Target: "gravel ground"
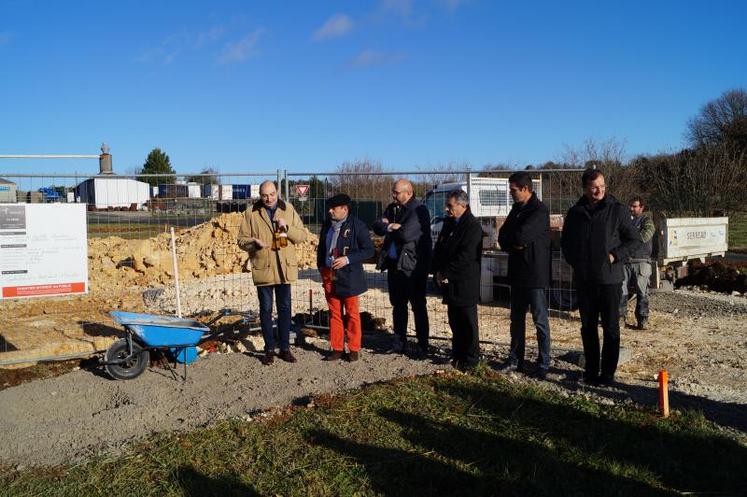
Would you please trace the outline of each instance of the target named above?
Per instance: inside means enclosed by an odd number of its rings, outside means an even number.
[[[287,405],[314,395],[338,392],[376,381],[435,372],[446,366],[382,353],[387,337],[380,334],[364,336],[364,355],[360,363],[327,363],[320,360],[327,341],[315,339],[310,349],[296,349],[299,362],[293,365],[279,362],[270,367],[262,367],[256,354],[211,354],[190,366],[186,383],[174,380],[167,371],[153,366],[140,378],[130,381],[112,381],[100,371],[79,370],[56,378],[35,381],[0,391],[0,431],[3,435],[2,464],[51,465],[80,460],[98,452],[115,453],[130,441],[161,431],[194,429],[224,418],[253,416],[258,410]],[[592,396],[604,403],[632,403],[655,406],[657,399],[657,371],[667,369],[671,378],[670,395],[672,409],[696,408],[742,440],[747,432],[747,319],[747,298],[679,290],[672,293],[654,293],[651,298],[650,330],[642,331],[626,329],[622,331],[623,357],[617,376],[620,384],[613,388],[588,388],[578,386],[581,369],[573,362],[581,348],[578,314],[551,319],[554,361],[549,381],[541,383],[565,395]],[[480,323],[484,354],[491,365],[506,359],[508,344],[508,310],[502,307],[480,306]],[[244,298],[245,281],[238,281],[214,290],[203,280],[184,289],[186,305],[200,308],[200,295],[219,308],[225,303],[224,294]],[[428,301],[434,345],[448,348],[450,336],[442,303],[433,295]],[[391,311],[382,301],[387,296],[376,288],[367,293],[361,308],[387,315]],[[527,358],[534,359],[537,347],[529,324]],[[170,306],[168,290],[153,305],[164,310]],[[510,374],[511,381],[534,382],[522,375]],[[324,305],[318,292],[313,295],[313,306]],[[439,358],[449,351],[440,350]]]
[[[294,348],[298,361],[295,365],[278,360],[270,367],[262,366],[256,354],[210,354],[189,366],[187,381],[175,380],[167,370],[152,367],[136,380],[112,381],[100,371],[79,370],[59,377],[28,383],[0,391],[0,431],[3,435],[3,447],[0,462],[7,464],[54,465],[80,460],[99,452],[116,453],[129,441],[160,431],[183,430],[204,426],[216,420],[233,417],[249,418],[259,410],[288,405],[311,395],[341,391],[392,378],[426,374],[445,368],[429,361],[413,361],[401,355],[382,354],[373,349],[364,349],[361,360],[355,363],[321,361],[327,344],[318,339],[306,349]]]

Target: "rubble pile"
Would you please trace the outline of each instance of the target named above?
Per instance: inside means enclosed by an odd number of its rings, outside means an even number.
[[[88,252],[91,290],[114,290],[134,286],[149,286],[169,284],[173,281],[173,267],[169,233],[162,233],[155,237],[141,240],[128,240],[118,237],[96,238],[89,239]],[[179,232],[176,242],[176,248],[180,279],[187,279],[246,272],[248,256],[236,243],[239,228],[243,214],[237,213],[226,213],[213,218],[209,221]],[[308,232],[307,241],[298,246],[299,268],[315,267],[318,240],[316,236]]]

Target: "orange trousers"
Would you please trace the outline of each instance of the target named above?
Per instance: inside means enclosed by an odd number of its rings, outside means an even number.
[[[333,351],[344,352],[344,327],[347,335],[349,352],[358,352],[361,348],[361,344],[362,330],[359,309],[359,296],[339,297],[334,294],[334,282],[332,278],[332,270],[326,267],[321,270],[323,286],[326,300],[328,304],[330,321],[330,342]],[[345,316],[344,320],[342,314],[343,306],[345,310]],[[344,321],[346,326],[342,325]]]

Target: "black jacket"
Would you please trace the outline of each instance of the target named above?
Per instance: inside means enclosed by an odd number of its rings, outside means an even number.
[[[468,209],[462,216],[458,225],[452,217],[446,218],[434,249],[432,273],[440,272],[449,281],[444,289],[444,302],[450,305],[467,306],[475,305],[479,302],[482,243],[483,232],[479,222]]]
[[[624,262],[638,247],[641,242],[640,235],[631,223],[629,209],[609,194],[592,207],[585,195],[569,210],[565,219],[561,239],[562,252],[567,262],[573,267],[575,283],[579,287],[602,284],[620,284],[623,280]],[[610,263],[608,256],[610,252],[614,257],[614,263]]]
[[[340,269],[336,270],[336,277],[334,287],[334,295],[341,297],[359,295],[365,292],[367,288],[362,262],[373,256],[375,252],[367,227],[362,221],[350,215],[341,227],[339,236],[336,245],[340,256],[346,255],[349,260],[349,264]],[[320,234],[317,252],[317,267],[321,269],[325,264],[325,260],[328,253],[327,242],[327,233],[332,226],[329,217],[323,226]]]
[[[524,204],[514,204],[499,232],[499,242],[501,249],[509,254],[508,261],[508,281],[513,286],[529,288],[549,288],[551,267],[550,222],[548,209],[533,192],[531,198]],[[517,250],[515,246],[524,246]]]
[[[431,263],[432,253],[432,244],[430,226],[430,216],[426,206],[421,203],[413,196],[403,207],[396,203],[391,203],[385,210],[382,217],[387,219],[391,223],[397,223],[402,224],[400,228],[391,232],[387,232],[387,224],[380,219],[374,222],[372,228],[377,235],[385,237],[378,263],[376,267],[381,270],[388,268],[386,262],[391,244],[395,244],[397,256],[397,269],[409,276],[414,272],[427,274]]]

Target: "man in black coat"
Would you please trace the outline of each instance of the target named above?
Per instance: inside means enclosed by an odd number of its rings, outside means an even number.
[[[483,232],[480,223],[470,212],[467,193],[460,189],[449,192],[446,202],[446,212],[448,216],[445,220],[434,250],[433,271],[438,285],[442,290],[448,311],[448,319],[452,334],[452,365],[461,370],[473,368],[479,362],[479,340],[477,307],[480,291],[480,279]]]
[[[359,295],[365,292],[367,288],[362,262],[374,255],[375,251],[366,225],[349,213],[351,198],[345,194],[338,194],[327,200],[328,216],[320,234],[317,255],[317,266],[321,272],[323,286],[330,313],[330,340],[332,351],[325,359],[331,361],[342,359],[344,351],[343,316],[342,312],[344,306],[346,330],[349,351],[348,360],[352,362],[359,359],[362,337],[362,330],[359,309]]]
[[[538,359],[538,368],[531,373],[539,379],[545,379],[550,365],[550,345],[551,341],[546,296],[545,292],[550,282],[550,232],[549,211],[532,190],[532,179],[527,172],[516,172],[509,177],[509,188],[514,204],[499,232],[499,243],[502,250],[508,253],[508,280],[511,286],[511,341],[509,357],[505,370],[524,371],[525,340],[526,326],[525,322],[527,310],[531,309],[533,321],[536,328],[539,352]]]
[[[632,224],[627,207],[606,193],[605,178],[599,170],[587,169],[582,176],[583,195],[575,206],[570,208],[565,218],[561,240],[562,251],[567,263],[573,267],[582,327],[581,331],[585,358],[584,380],[590,384],[613,384],[617,366],[620,345],[619,308],[625,260],[634,252],[641,242],[639,234]],[[602,351],[600,376],[600,348],[597,324],[601,315],[604,340]]]
[[[430,218],[427,208],[414,197],[412,184],[409,180],[401,179],[394,183],[392,190],[393,202],[385,210],[381,219],[374,222],[372,228],[377,235],[385,237],[377,268],[387,271],[387,277],[389,297],[392,307],[394,334],[392,352],[407,353],[408,301],[412,307],[418,344],[417,357],[424,358],[428,354],[429,324],[426,303],[426,284],[432,256],[432,244],[430,232]]]

